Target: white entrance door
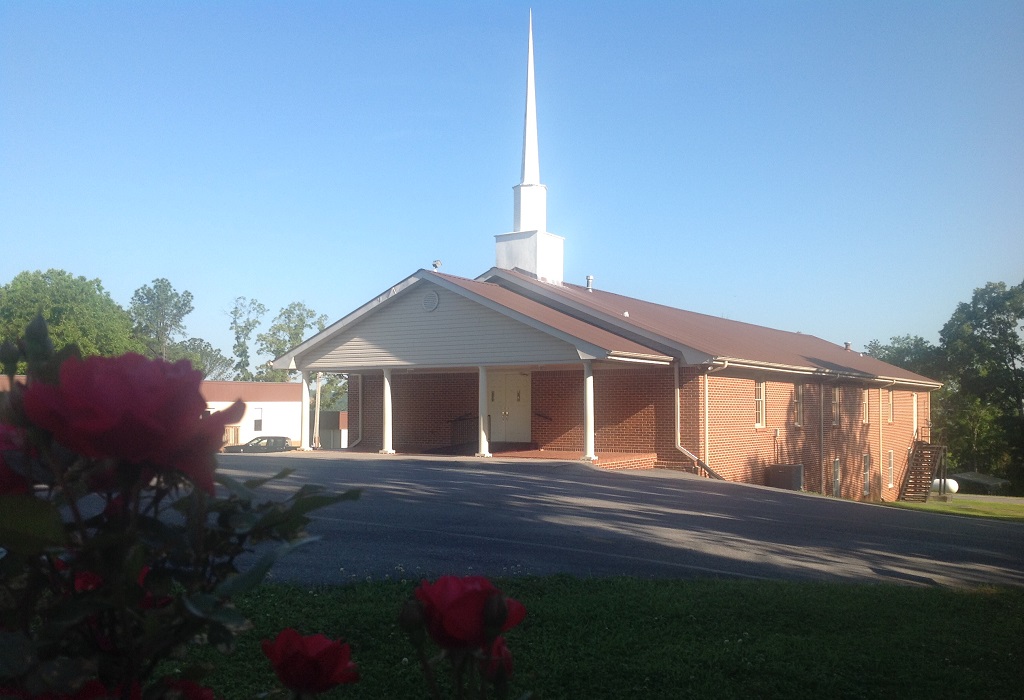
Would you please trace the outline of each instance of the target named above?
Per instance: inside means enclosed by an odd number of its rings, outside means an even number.
[[[490,442],[531,442],[531,378],[529,373],[494,372],[488,374],[489,410]]]

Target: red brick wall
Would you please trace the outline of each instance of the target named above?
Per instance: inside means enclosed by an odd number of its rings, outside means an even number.
[[[766,469],[771,464],[803,464],[805,490],[833,496],[833,459],[840,462],[840,496],[860,500],[895,500],[902,484],[912,443],[912,391],[894,390],[894,421],[888,422],[887,388],[868,387],[869,422],[862,422],[861,385],[840,383],[841,413],[839,426],[832,425],[832,383],[769,380],[768,375],[712,373],[709,377],[709,440],[704,444],[703,375],[693,368],[680,368],[681,442],[728,480],[766,484]],[[662,367],[639,367],[621,370],[595,369],[595,438],[597,451],[657,453],[659,464],[681,464],[687,462],[674,446],[673,369]],[[477,376],[475,372],[452,374],[393,374],[394,449],[413,453],[451,445],[457,419],[477,412]],[[583,450],[583,371],[579,370],[532,372],[532,438],[538,447],[553,450]],[[359,416],[359,382],[350,382],[350,419],[355,434],[360,419],[363,438],[357,449],[377,451],[382,447],[382,375],[368,374],[363,376],[363,416]],[[760,378],[766,381],[766,426],[755,428],[754,383]],[[918,425],[926,433],[930,414],[930,395],[922,390],[918,394]],[[804,383],[803,425],[796,425],[795,386]],[[863,454],[870,454],[869,495],[864,496]],[[888,450],[894,455],[893,487],[888,486]]]
[[[459,418],[469,414],[476,417],[478,377],[476,373],[461,373],[405,374],[395,372],[392,376],[393,449],[400,452],[423,452],[451,446],[458,429]],[[363,374],[362,425],[362,440],[356,449],[367,451],[379,451],[383,444],[383,373]],[[353,412],[358,415],[358,389],[354,398],[350,392],[350,420],[354,422]]]
[[[577,371],[570,370],[533,372],[531,376],[532,423],[531,428],[531,439],[541,448],[555,450],[583,450],[583,372],[582,367]]]
[[[597,451],[634,452],[658,452],[658,457],[675,452],[675,409],[673,405],[674,381],[672,367],[632,367],[627,369],[596,368],[594,372],[594,445]],[[584,445],[583,422],[583,368],[578,370],[538,371],[532,375],[532,399],[534,410],[532,436],[540,448],[582,450]]]
[[[760,484],[766,483],[767,466],[774,464],[803,464],[805,490],[857,500],[896,500],[906,470],[908,449],[912,444],[912,391],[894,391],[894,422],[888,423],[887,390],[853,383],[804,383],[803,416],[802,425],[796,425],[796,386],[800,381],[777,381],[755,375],[727,375],[711,374],[709,412],[710,430],[707,463],[727,479]],[[754,382],[765,379],[767,401],[765,427],[755,427]],[[920,426],[928,426],[929,394],[918,391],[918,421]],[[832,423],[832,389],[837,386],[840,392],[840,416],[838,426]],[[888,450],[893,450],[894,462],[893,488],[888,486]],[[863,457],[869,454],[868,494],[864,493]],[[840,490],[834,494],[833,465],[839,459]],[[868,423],[863,422],[862,390],[868,394]]]

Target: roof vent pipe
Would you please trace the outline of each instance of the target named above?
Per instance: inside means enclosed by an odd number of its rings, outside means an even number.
[[[852,346],[851,342],[845,342],[845,349],[848,353],[852,351]]]
[[[586,288],[588,292],[593,292],[593,281],[594,279],[593,275],[586,275]]]

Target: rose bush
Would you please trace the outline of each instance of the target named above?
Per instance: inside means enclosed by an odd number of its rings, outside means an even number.
[[[521,623],[526,615],[526,609],[519,601],[506,596],[486,578],[478,576],[444,576],[431,583],[425,580],[415,589],[413,597],[403,606],[398,622],[416,649],[422,671],[434,698],[442,697],[434,672],[434,665],[441,660],[448,660],[454,681],[456,698],[471,695],[486,697],[488,685],[492,687],[499,698],[507,697],[509,680],[513,671],[512,655],[501,635]],[[441,650],[441,654],[432,661],[424,645],[428,636]]]
[[[254,588],[278,558],[308,540],[304,530],[310,511],[356,496],[358,492],[330,493],[316,485],[305,485],[284,498],[264,501],[256,492],[261,485],[290,473],[241,482],[215,471],[225,425],[240,418],[242,403],[204,418],[206,404],[199,390],[202,376],[187,363],[170,363],[134,355],[81,359],[73,347],[54,352],[43,321],[35,320],[18,343],[3,343],[0,355],[11,391],[0,394],[0,698],[159,700],[211,700],[213,693],[195,681],[205,673],[203,666],[186,666],[179,677],[153,679],[162,662],[199,642],[227,649],[248,621],[235,609],[231,598]],[[240,557],[270,543],[249,569],[240,568]],[[25,380],[15,378],[15,367],[27,366]]]
[[[298,694],[318,694],[343,684],[359,681],[358,667],[350,661],[350,645],[332,640],[321,634],[302,636],[295,629],[287,628],[279,633],[275,640],[262,640],[262,651],[270,662],[278,678],[285,687]]]
[[[414,593],[416,599],[421,603],[427,631],[438,645],[447,649],[482,647],[498,635],[516,626],[524,619],[526,612],[524,606],[517,600],[505,597],[488,579],[478,576],[457,577],[445,575],[432,584],[424,580]]]
[[[128,354],[116,357],[70,357],[60,365],[59,383],[34,382],[25,389],[22,399],[26,416],[31,423],[50,432],[59,444],[90,459],[108,457],[130,464],[178,471],[209,494],[214,492],[215,455],[221,445],[225,425],[239,421],[244,411],[244,404],[239,400],[228,409],[202,418],[207,405],[199,390],[203,376],[185,360],[174,363]]]

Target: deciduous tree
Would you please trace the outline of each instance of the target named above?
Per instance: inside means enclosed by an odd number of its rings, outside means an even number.
[[[301,302],[293,302],[280,311],[267,331],[257,336],[257,347],[259,352],[270,360],[278,357],[300,344],[311,329],[323,330],[327,320],[326,315],[319,315]],[[257,370],[256,379],[262,381],[286,381],[291,378],[297,373],[284,370],[276,370],[264,365]]]
[[[50,336],[56,346],[77,345],[83,355],[114,355],[143,349],[132,334],[132,322],[128,313],[111,298],[99,279],[87,279],[56,268],[45,271],[21,272],[0,288],[0,338],[13,339],[20,337],[28,324],[38,313],[48,322]]]
[[[200,338],[190,338],[182,342],[176,343],[171,349],[172,359],[187,359],[191,361],[193,367],[201,371],[207,380],[231,380],[234,367],[232,359],[224,356],[219,349],[215,348],[208,342]]]
[[[234,370],[234,379],[238,381],[252,381],[254,377],[250,367],[250,361],[249,344],[252,334],[259,325],[267,310],[263,304],[254,299],[248,299],[244,297],[237,297],[233,307],[229,313],[231,319],[230,328],[234,336],[233,354],[235,359]]]
[[[192,294],[188,291],[178,292],[166,278],[157,278],[149,285],[142,286],[134,292],[129,309],[129,313],[133,321],[135,334],[145,346],[150,357],[165,359],[169,359],[171,350],[176,338],[185,334],[184,318],[193,311]]]

